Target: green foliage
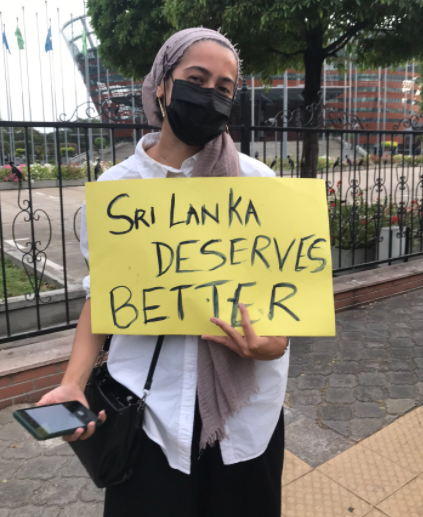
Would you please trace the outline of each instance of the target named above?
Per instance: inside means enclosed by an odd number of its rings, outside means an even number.
[[[21,148],[16,148],[16,154],[19,156],[21,156],[25,154],[25,149]]]
[[[342,249],[363,248],[369,248],[375,246],[379,240],[381,228],[393,226],[408,227],[416,227],[420,218],[419,205],[416,200],[410,200],[402,206],[394,202],[390,203],[387,199],[372,199],[370,187],[366,195],[366,191],[350,189],[348,199],[342,198],[341,185],[339,180],[336,190],[331,188],[328,193],[328,205],[331,245]]]
[[[95,31],[101,42],[99,49],[102,60],[108,68],[118,70],[127,77],[141,78],[149,72],[157,52],[169,35],[184,28],[202,26],[221,31],[236,44],[240,52],[244,74],[260,74],[263,84],[271,84],[273,77],[290,68],[305,69],[305,85],[302,95],[306,106],[318,101],[321,88],[321,74],[324,60],[342,67],[346,58],[351,56],[359,68],[399,65],[412,60],[423,60],[423,40],[421,33],[423,14],[423,0],[118,0],[88,0],[88,11]],[[317,174],[317,133],[304,138],[302,175],[311,177]]]
[[[103,147],[103,148],[107,146],[107,140],[104,138],[103,138],[97,137],[99,138],[95,138],[94,143],[95,148],[98,149],[100,149],[102,145]]]
[[[384,142],[385,148],[390,149],[391,147],[396,148],[398,147],[398,142],[394,141],[393,142],[389,141],[386,141]]]
[[[8,298],[11,297],[22,295],[29,293],[33,293],[33,288],[26,272],[22,269],[15,266],[11,261],[6,259],[5,264],[6,280],[7,294]],[[0,274],[0,302],[3,301],[4,294],[3,281],[3,276]],[[44,281],[40,288],[41,292],[52,290],[55,287],[49,286]],[[32,281],[34,284],[34,279],[32,275],[30,275]],[[1,266],[1,258],[0,260],[0,268]]]
[[[72,147],[68,147],[67,150],[68,156],[72,157],[75,153],[75,149]],[[60,148],[60,152],[62,157],[65,157],[66,155],[66,148]]]
[[[58,179],[59,175],[58,172],[58,168],[56,165],[48,164],[42,165],[37,163],[31,165],[31,179],[35,181],[44,180]],[[85,178],[87,174],[86,170],[86,166],[78,166],[71,164],[61,166],[62,178],[65,179],[74,179]],[[27,167],[22,167],[22,173],[25,180],[28,178]],[[0,169],[0,180],[4,179],[2,176],[2,169]]]
[[[335,162],[334,158],[323,156],[318,158],[318,170],[325,169],[328,167],[330,169],[332,168]]]
[[[162,0],[122,0],[118,1],[112,0],[88,0],[88,14],[91,18],[91,22],[101,42],[99,49],[101,60],[109,69],[116,69],[125,76],[140,79],[150,71],[155,56],[164,41],[165,37],[173,31],[171,25],[164,16]]]
[[[201,0],[88,0],[88,12],[97,35],[101,41],[100,55],[109,68],[117,69],[126,76],[140,78],[149,71],[157,51],[167,36],[183,28],[202,25],[216,30],[220,28],[232,41],[238,44],[246,73],[262,74],[263,79],[281,72],[288,68],[304,68],[303,58],[306,51],[314,53],[315,57],[336,58],[336,52],[346,45],[346,51],[355,53],[359,64],[365,66],[391,66],[423,57],[423,41],[421,37],[421,20],[423,16],[423,0],[307,0]]]
[[[3,142],[4,150],[5,154],[9,154],[10,152],[10,146],[9,142],[4,140]],[[0,152],[2,152],[1,143],[0,145]],[[4,138],[5,138],[9,135],[5,135],[4,133]]]
[[[41,158],[45,157],[44,156],[44,146],[38,145],[40,146],[35,146],[35,155]]]

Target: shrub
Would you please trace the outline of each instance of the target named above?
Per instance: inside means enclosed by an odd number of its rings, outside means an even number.
[[[97,137],[94,141],[94,145],[96,149],[100,149],[101,147],[102,144],[103,146],[103,148],[107,146],[107,141],[105,138]]]
[[[73,156],[75,153],[75,149],[72,147],[68,147],[67,150],[68,156]],[[61,148],[60,150],[62,158],[66,156],[66,148]]]
[[[319,170],[328,168],[332,168],[335,162],[335,161],[333,158],[324,156],[322,156],[318,158],[318,168]]]
[[[25,153],[26,152],[25,149],[19,148],[16,149],[16,154],[19,156],[23,156]]]
[[[391,147],[396,148],[398,147],[398,142],[394,141],[395,142],[388,141],[386,141],[384,142],[385,148],[389,148],[390,149]]]

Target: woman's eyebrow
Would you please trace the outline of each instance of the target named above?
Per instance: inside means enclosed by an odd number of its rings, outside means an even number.
[[[184,71],[192,70],[194,69],[202,72],[208,76],[212,75],[211,74],[211,72],[205,68],[201,66],[197,65],[193,65],[184,69]],[[221,77],[223,78],[219,78],[223,81],[232,83],[235,87],[235,81],[232,79],[228,77]]]

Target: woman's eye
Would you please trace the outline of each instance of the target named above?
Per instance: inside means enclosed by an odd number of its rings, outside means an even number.
[[[227,95],[230,95],[231,93],[228,88],[224,87],[219,87],[219,90],[223,93]]]
[[[190,76],[189,79],[195,82],[202,82],[202,78],[198,76]]]

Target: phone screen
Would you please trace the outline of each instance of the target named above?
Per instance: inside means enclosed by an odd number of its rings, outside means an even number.
[[[84,422],[77,417],[63,405],[45,406],[41,406],[34,408],[26,409],[25,411],[35,423],[38,427],[37,430],[42,434],[50,434],[84,426]]]

